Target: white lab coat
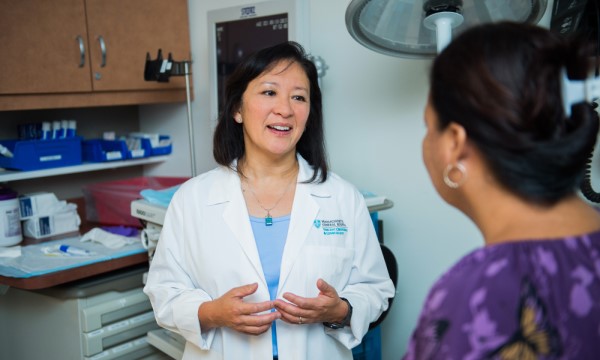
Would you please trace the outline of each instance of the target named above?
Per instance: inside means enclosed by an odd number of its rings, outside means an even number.
[[[237,173],[229,168],[222,166],[187,181],[174,195],[167,211],[164,224],[144,290],[151,300],[157,321],[163,327],[180,334],[187,340],[183,359],[265,360],[272,359],[271,330],[259,336],[246,335],[227,328],[213,329],[202,335],[196,311],[202,303],[219,297],[232,288],[256,282],[260,285],[255,293],[244,299],[249,302],[269,301],[269,294]],[[337,289],[339,296],[347,298],[354,308],[350,327],[334,330],[324,327],[321,323],[298,325],[277,321],[277,339],[280,360],[352,359],[351,349],[360,343],[369,326],[388,306],[388,299],[394,295],[394,286],[388,274],[376,235],[363,197],[352,185],[330,172],[327,181],[322,184],[297,184],[292,210],[288,235],[282,257],[278,299],[287,291],[305,297],[315,297],[319,293],[315,283],[322,278]],[[299,155],[299,180],[307,180],[312,174],[312,167]]]

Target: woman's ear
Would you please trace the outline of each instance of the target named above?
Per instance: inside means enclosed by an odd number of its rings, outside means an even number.
[[[468,156],[467,135],[465,128],[461,125],[455,122],[451,122],[444,131],[444,150],[448,158],[448,163],[455,164],[464,159]]]
[[[234,119],[237,123],[241,124],[243,121],[241,114],[239,111],[236,111],[234,114]]]

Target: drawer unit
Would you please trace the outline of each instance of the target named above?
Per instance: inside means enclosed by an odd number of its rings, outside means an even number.
[[[66,360],[95,359],[160,359],[166,356],[148,343],[146,333],[158,328],[149,300],[143,292],[142,277],[148,266],[143,266],[135,269],[117,272],[64,286],[38,291],[28,291],[12,288],[0,297],[0,334],[4,334],[0,339],[0,359],[62,359]],[[31,341],[35,341],[36,346],[31,346]]]

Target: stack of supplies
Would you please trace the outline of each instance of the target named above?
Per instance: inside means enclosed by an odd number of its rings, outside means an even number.
[[[63,200],[59,201],[54,193],[46,192],[39,192],[23,195],[19,197],[20,213],[20,217],[22,221],[23,232],[25,236],[32,237],[37,239],[78,231],[81,222],[77,210],[77,205]]]

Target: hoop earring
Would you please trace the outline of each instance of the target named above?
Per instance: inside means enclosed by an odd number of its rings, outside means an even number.
[[[449,188],[456,189],[463,185],[467,178],[467,174],[465,166],[460,162],[455,165],[449,164],[445,169],[443,173],[443,181]],[[461,174],[460,181],[456,182],[449,178],[449,173],[454,169],[458,170]]]

